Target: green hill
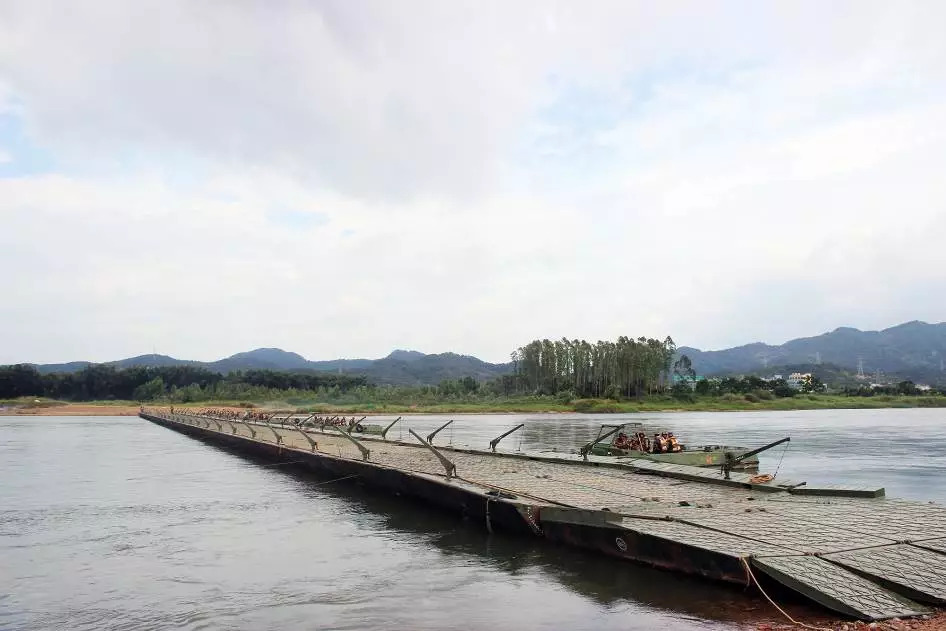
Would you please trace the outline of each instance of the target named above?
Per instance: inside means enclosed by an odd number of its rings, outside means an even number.
[[[385,385],[409,385],[436,384],[443,380],[454,380],[469,376],[483,382],[512,371],[512,364],[491,364],[473,357],[452,353],[426,354],[416,351],[396,350],[382,359],[342,359],[323,361],[310,361],[298,354],[275,348],[262,348],[240,353],[212,362],[198,362],[178,359],[164,355],[143,355],[107,363],[122,368],[141,366],[167,366],[184,365],[203,368],[224,374],[240,370],[256,370],[263,369],[294,372],[315,372],[358,375],[364,375],[373,383]],[[76,372],[90,365],[90,362],[78,361],[61,364],[37,365],[37,369],[43,374]]]
[[[678,352],[689,356],[697,373],[711,375],[741,373],[777,372],[785,366],[831,364],[856,374],[859,364],[868,376],[879,372],[882,376],[914,380],[919,382],[946,383],[945,361],[946,357],[946,323],[930,324],[916,320],[879,331],[862,331],[846,326],[818,336],[794,339],[778,346],[756,343],[718,351],[703,351],[689,347],[679,347]]]

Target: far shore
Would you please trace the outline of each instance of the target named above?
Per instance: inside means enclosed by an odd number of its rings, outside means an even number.
[[[141,407],[134,405],[116,405],[98,404],[68,403],[59,405],[41,406],[26,406],[0,407],[0,415],[56,416],[137,416]]]
[[[229,401],[184,403],[150,402],[145,407],[166,408],[171,405],[181,410],[210,408],[236,410],[286,411],[344,415],[439,414],[544,414],[674,412],[753,411],[778,411],[826,409],[946,408],[946,396],[890,396],[858,397],[818,394],[807,394],[793,397],[765,399],[734,397],[696,397],[691,400],[680,400],[669,397],[646,397],[640,400],[623,400],[583,399],[565,402],[549,398],[504,399],[479,401],[436,402],[413,404],[380,402],[343,404],[312,401],[283,401],[245,402]],[[0,402],[0,415],[59,416],[137,416],[142,405],[133,401],[105,401],[73,402],[25,399]]]

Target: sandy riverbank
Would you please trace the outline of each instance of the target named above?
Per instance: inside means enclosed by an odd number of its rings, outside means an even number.
[[[30,406],[14,406],[6,407],[0,406],[0,415],[61,416],[137,416],[140,410],[140,406],[133,404],[89,404],[75,403],[73,404],[49,404]],[[221,406],[208,406],[219,409],[246,410],[244,408]],[[183,410],[186,406],[176,406]],[[193,409],[201,409],[197,407]]]
[[[101,405],[66,404],[62,405],[53,405],[13,407],[5,408],[0,407],[0,415],[8,414],[17,415],[46,416],[134,416],[138,414],[140,407],[135,405]]]
[[[760,631],[786,631],[804,628],[828,631],[946,631],[946,612],[940,609],[936,609],[933,614],[919,618],[903,620],[896,619],[872,623],[866,623],[858,621],[831,621],[819,620],[806,622],[807,627],[797,626],[784,621],[757,624],[747,627],[750,629],[754,628]]]

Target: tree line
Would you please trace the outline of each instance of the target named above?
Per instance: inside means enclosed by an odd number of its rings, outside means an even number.
[[[363,376],[326,373],[306,373],[265,370],[234,371],[225,375],[199,367],[187,366],[117,368],[109,365],[91,365],[77,372],[41,374],[33,365],[18,365],[0,366],[0,399],[12,399],[20,397],[45,397],[62,400],[81,401],[112,399],[150,401],[183,391],[191,393],[185,397],[171,397],[180,400],[200,400],[200,398],[230,398],[270,390],[325,391],[343,392],[367,385],[367,378]]]
[[[265,400],[274,398],[353,402],[469,401],[518,397],[554,396],[563,401],[588,398],[621,399],[662,393],[676,397],[740,395],[763,398],[790,397],[799,392],[825,392],[825,385],[815,376],[795,390],[783,380],[764,380],[754,375],[697,381],[690,360],[684,355],[677,356],[673,339],[633,338],[622,336],[615,341],[555,340],[534,340],[512,352],[513,371],[485,383],[470,376],[442,381],[438,385],[381,386],[371,383],[365,375],[264,370],[235,371],[223,374],[193,365],[121,368],[103,364],[89,366],[76,372],[43,374],[30,364],[0,366],[0,399],[39,397],[73,401],[116,400],[193,402],[219,400]],[[847,387],[841,394],[856,396],[923,393],[911,382],[905,381],[887,388]]]
[[[621,335],[616,341],[598,341],[594,345],[584,340],[535,340],[513,351],[514,377],[503,384],[503,389],[510,388],[520,393],[543,394],[569,393],[582,398],[598,397],[611,398],[641,396],[664,390],[669,382],[676,347],[670,336],[663,340],[641,337],[635,339]]]

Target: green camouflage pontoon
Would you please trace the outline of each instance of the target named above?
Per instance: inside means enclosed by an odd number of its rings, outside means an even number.
[[[726,453],[731,454],[734,462],[733,469],[757,469],[760,461],[756,455],[740,458],[751,450],[745,447],[718,445],[692,446],[678,443],[681,450],[655,454],[649,441],[650,437],[648,432],[641,423],[628,423],[618,425],[605,424],[601,426],[595,439],[582,448],[582,454],[605,456],[642,458],[653,461],[703,467],[720,467],[726,463]],[[641,449],[639,440],[632,440],[641,434],[646,440],[645,448]],[[623,441],[624,436],[633,442],[629,444]]]

